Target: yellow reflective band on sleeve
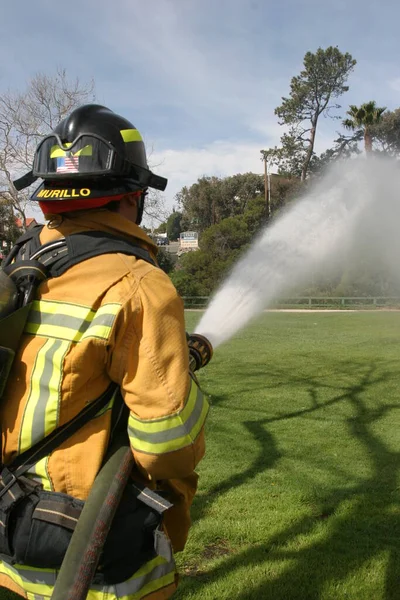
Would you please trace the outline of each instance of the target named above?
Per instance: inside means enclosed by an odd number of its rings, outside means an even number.
[[[143,141],[140,132],[136,129],[126,129],[120,131],[122,137],[125,143],[137,141]]]
[[[200,433],[206,419],[209,408],[208,402],[195,383],[191,380],[191,387],[184,408],[178,412],[161,419],[145,420],[139,419],[131,413],[128,422],[128,431],[131,445],[134,450],[150,454],[162,454],[181,449],[192,444]]]
[[[88,307],[66,303],[45,301],[41,300],[34,302],[24,329],[25,333],[43,337],[75,342],[90,338],[98,338],[108,340],[117,314],[120,308],[120,304],[112,303],[101,306],[97,312]]]

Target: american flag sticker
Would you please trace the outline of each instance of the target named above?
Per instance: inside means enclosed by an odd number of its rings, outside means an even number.
[[[56,173],[79,173],[79,156],[66,156],[57,158],[57,162]]]

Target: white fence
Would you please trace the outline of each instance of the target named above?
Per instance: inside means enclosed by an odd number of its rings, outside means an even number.
[[[373,297],[293,297],[280,299],[274,302],[270,307],[275,308],[337,308],[341,309],[346,308],[369,309],[380,308],[384,307],[389,308],[400,308],[400,297],[392,297],[377,296]],[[207,296],[190,296],[183,297],[185,308],[200,309],[206,309],[211,298]]]

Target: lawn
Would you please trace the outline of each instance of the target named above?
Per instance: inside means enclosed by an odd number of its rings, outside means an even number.
[[[182,577],[175,600],[398,600],[400,596],[400,435],[400,372],[399,367],[400,313],[377,311],[373,313],[267,313],[229,342],[217,349],[210,365],[199,374],[202,385],[211,398],[212,407],[207,426],[207,456],[199,466],[200,484],[192,512],[194,522],[185,552],[176,556]],[[192,331],[200,314],[187,312],[188,331]],[[0,593],[1,600],[18,598]]]
[[[394,600],[400,598],[400,511],[399,507],[400,425],[400,376],[399,365],[400,313],[329,313],[267,314],[216,352],[213,361],[200,376],[202,384],[211,397],[212,409],[207,428],[207,456],[200,466],[200,489],[192,511],[194,524],[186,551],[177,557],[183,577],[176,599],[183,600]],[[188,313],[188,329],[193,329],[197,314]]]

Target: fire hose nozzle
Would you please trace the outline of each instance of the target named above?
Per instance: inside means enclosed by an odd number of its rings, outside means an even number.
[[[213,353],[213,349],[212,345],[208,339],[203,336],[199,334],[193,333],[195,334],[187,334],[187,339],[189,350],[189,356],[190,368],[192,372],[196,371],[202,368],[208,364],[212,357]]]

